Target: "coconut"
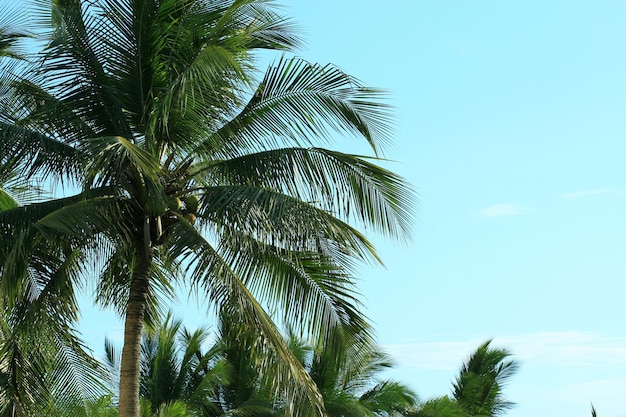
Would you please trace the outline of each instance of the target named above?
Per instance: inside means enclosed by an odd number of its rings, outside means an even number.
[[[195,224],[197,217],[192,213],[187,213],[182,216],[192,224]]]
[[[178,198],[174,197],[170,197],[168,200],[169,209],[172,211],[177,212],[181,210],[182,208],[182,201]]]
[[[199,206],[199,198],[195,195],[188,195],[190,196],[186,196],[184,200],[186,209],[191,212],[197,212],[197,210]]]

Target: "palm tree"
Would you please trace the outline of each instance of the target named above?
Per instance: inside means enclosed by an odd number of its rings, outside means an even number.
[[[316,346],[309,346],[292,337],[291,344],[293,350],[303,363],[317,386],[323,398],[326,411],[330,417],[394,417],[409,415],[417,404],[417,395],[403,384],[395,381],[378,379],[378,374],[391,368],[393,364],[388,356],[376,346],[367,341],[339,331],[331,345],[327,345],[327,341]]]
[[[0,299],[0,416],[14,417],[39,415],[64,416],[90,416],[89,412],[84,405],[101,394],[96,362],[91,359],[73,330],[64,325],[59,326],[60,317],[66,319],[74,313],[54,304],[56,299],[61,293],[65,298],[72,295],[63,289],[63,279],[66,272],[63,263],[45,254],[45,245],[36,246],[27,278],[9,297]],[[17,175],[19,161],[0,150],[0,212],[17,208],[22,204],[28,203],[40,195],[40,190],[26,179]],[[23,63],[19,42],[30,36],[0,23],[0,70],[7,74]],[[4,17],[15,23],[15,15],[10,14]]]
[[[409,413],[410,416],[417,417],[467,417],[468,415],[467,410],[460,405],[454,398],[451,398],[446,395],[428,400],[420,404],[413,413]]]
[[[507,349],[491,348],[489,340],[478,347],[463,365],[453,385],[453,397],[445,396],[434,398],[420,404],[410,415],[417,417],[491,417],[500,415],[515,405],[503,397],[502,389],[519,367],[516,361],[507,359],[511,354]]]
[[[247,325],[223,314],[220,319],[217,337],[213,346],[204,352],[203,348],[210,336],[204,328],[191,333],[182,327],[182,322],[168,316],[161,327],[144,332],[142,343],[142,368],[141,390],[143,414],[150,417],[164,415],[166,408],[176,405],[195,417],[213,417],[242,415],[277,416],[284,414],[287,398],[275,397],[270,388],[273,375],[263,373],[262,360],[251,347],[255,343],[254,334],[247,329]],[[295,357],[301,362],[316,384],[323,398],[325,408],[329,417],[384,417],[408,415],[416,404],[416,395],[401,383],[378,379],[376,375],[392,367],[389,358],[377,348],[351,338],[341,344],[335,342],[336,349],[319,346],[316,350],[293,335],[288,342]],[[107,360],[110,369],[119,370],[119,356],[110,344],[106,342]]]
[[[204,329],[199,329],[192,333],[182,327],[182,322],[178,320],[172,320],[169,315],[162,327],[156,331],[146,332],[142,344],[142,365],[140,393],[153,410],[158,411],[176,402],[182,402],[193,415],[204,416],[215,413],[216,407],[212,400],[211,391],[214,386],[224,381],[227,376],[223,364],[213,362],[216,355],[214,348],[203,353],[203,346],[209,336],[208,332]]]
[[[225,384],[228,379],[229,369],[219,359],[219,354],[214,347],[205,352],[203,347],[210,335],[205,328],[190,332],[183,328],[181,320],[174,320],[169,313],[163,324],[144,331],[141,350],[141,369],[140,392],[142,403],[142,415],[156,416],[165,415],[165,410],[177,407],[194,416],[208,416],[221,415],[213,395],[216,387]],[[113,391],[119,383],[120,357],[119,353],[108,340],[105,341],[106,363],[111,375],[110,380]]]
[[[336,132],[364,137],[377,155],[389,132],[389,108],[380,103],[381,92],[367,88],[335,67],[318,65],[283,55],[256,81],[255,50],[290,51],[299,44],[291,24],[264,0],[96,0],[84,3],[77,0],[53,0],[50,19],[50,2],[42,1],[32,13],[49,26],[46,46],[20,78],[6,73],[2,85],[12,92],[1,97],[0,126],[2,155],[20,162],[19,178],[55,179],[82,189],[72,196],[35,203],[0,212],[0,255],[1,289],[7,301],[28,278],[34,252],[46,249],[46,256],[67,269],[64,284],[68,295],[56,301],[69,311],[76,311],[73,288],[97,275],[98,302],[116,308],[125,321],[119,402],[120,416],[139,416],[140,345],[143,322],[157,322],[160,297],[169,295],[173,284],[184,277],[209,303],[248,323],[258,336],[254,348],[265,353],[265,366],[276,371],[274,391],[289,385],[291,413],[323,413],[322,402],[310,378],[291,354],[265,309],[282,312],[282,321],[313,334],[328,333],[340,325],[357,333],[369,328],[359,311],[351,276],[354,260],[379,260],[370,242],[354,227],[361,225],[398,239],[406,237],[409,226],[411,194],[403,180],[366,158],[320,148]]]
[[[518,368],[516,360],[506,360],[511,354],[507,349],[490,348],[491,341],[487,341],[478,347],[461,369],[453,386],[453,395],[456,400],[466,411],[468,416],[498,416],[511,408],[514,404],[503,397],[502,389]]]
[[[167,415],[166,410],[176,407],[196,417],[217,417],[227,415],[277,415],[279,410],[274,406],[282,404],[281,400],[271,398],[267,375],[263,376],[259,361],[250,347],[254,340],[254,333],[249,331],[245,323],[237,322],[225,315],[221,316],[216,340],[208,350],[203,349],[212,335],[204,328],[191,332],[184,328],[180,320],[174,320],[169,313],[163,324],[145,331],[142,339],[141,374],[141,394],[142,414],[149,417]],[[109,341],[105,341],[106,365],[110,372],[113,389],[119,382],[119,354]]]

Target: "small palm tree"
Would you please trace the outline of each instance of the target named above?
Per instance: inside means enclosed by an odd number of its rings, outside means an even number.
[[[215,387],[226,383],[228,376],[227,369],[221,361],[215,347],[205,352],[204,348],[210,335],[205,328],[190,332],[182,327],[182,321],[173,319],[169,313],[163,324],[150,327],[144,331],[141,348],[141,374],[140,387],[142,415],[149,416],[159,416],[181,411],[194,416],[210,416],[222,414],[215,403],[213,395]],[[105,341],[106,363],[111,375],[110,379],[113,391],[119,388],[120,355],[108,340]]]
[[[516,361],[507,359],[511,354],[505,349],[490,348],[491,341],[487,341],[478,347],[475,351],[463,365],[453,385],[453,397],[445,396],[434,398],[420,404],[410,415],[416,417],[492,417],[500,415],[514,405],[503,397],[502,389],[519,367]]]
[[[292,337],[291,344],[293,350],[303,363],[321,393],[326,411],[330,417],[388,417],[409,415],[417,403],[417,395],[406,386],[398,382],[378,379],[378,374],[394,366],[389,357],[376,346],[353,335],[341,334],[339,328],[332,343],[328,345],[328,340],[313,346],[308,346]]]
[[[273,400],[269,390],[271,375],[263,375],[263,369],[251,346],[255,341],[254,333],[249,331],[245,323],[234,321],[228,316],[222,314],[218,332],[210,348],[205,349],[211,336],[205,328],[190,332],[184,328],[180,320],[174,320],[169,313],[163,324],[145,330],[142,340],[141,375],[141,398],[142,416],[150,417],[165,416],[181,410],[193,417],[214,417],[241,414],[261,416],[278,414],[273,407],[280,400]],[[105,344],[107,366],[110,370],[113,391],[119,382],[119,354],[107,340]]]
[[[413,413],[410,413],[409,416],[416,417],[468,417],[467,410],[460,405],[455,399],[447,396],[440,397],[434,398],[420,404]]]
[[[453,395],[456,401],[467,411],[467,415],[473,417],[489,417],[501,415],[515,404],[504,398],[502,389],[518,369],[518,363],[514,360],[507,360],[511,354],[507,349],[490,348],[491,341],[487,341],[474,352],[463,366],[453,385]]]

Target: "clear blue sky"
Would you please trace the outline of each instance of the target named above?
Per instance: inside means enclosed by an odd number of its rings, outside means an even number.
[[[626,268],[626,117],[626,56],[624,52],[626,1],[495,0],[283,1],[284,11],[302,26],[308,43],[299,54],[314,62],[335,64],[370,85],[389,89],[397,112],[395,149],[387,155],[398,162],[389,166],[407,177],[420,193],[420,205],[413,242],[403,249],[379,242],[387,269],[363,270],[360,286],[369,316],[376,324],[380,340],[399,363],[394,376],[412,386],[423,398],[450,393],[450,384],[463,359],[481,342],[492,337],[495,345],[510,349],[523,366],[505,392],[518,405],[508,416],[588,417],[592,400],[602,417],[626,415],[626,338],[624,303]],[[104,333],[116,338],[121,326],[101,312],[84,312],[83,333],[98,350]],[[176,312],[192,327],[203,320],[180,306]]]

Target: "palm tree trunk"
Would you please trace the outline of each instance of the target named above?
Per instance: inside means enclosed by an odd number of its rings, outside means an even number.
[[[131,280],[130,291],[125,320],[124,341],[121,362],[119,404],[119,417],[140,417],[139,391],[140,377],[140,346],[144,314],[146,309],[149,281],[152,265],[152,254],[149,245],[144,246],[141,240],[136,246],[136,265]]]

